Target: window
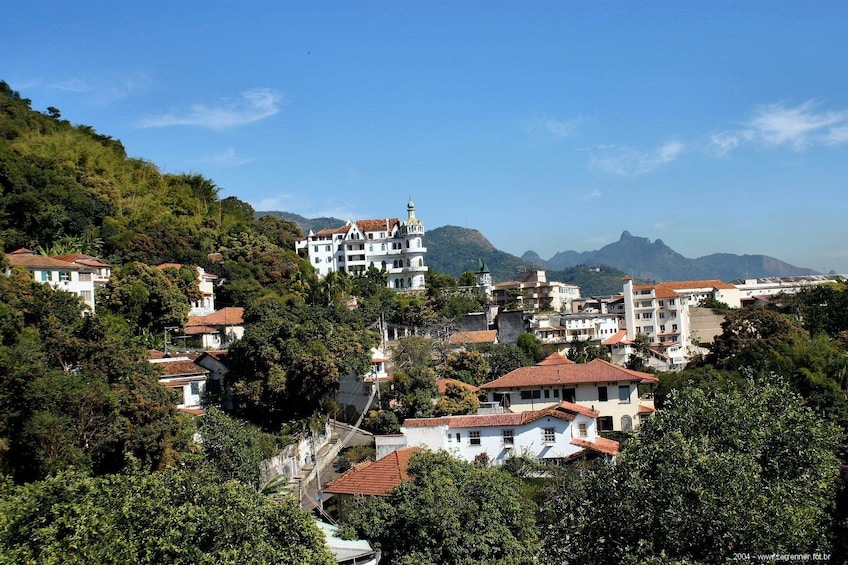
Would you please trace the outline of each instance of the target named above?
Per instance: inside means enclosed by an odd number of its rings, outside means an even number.
[[[665,312],[659,312],[659,317],[660,319],[664,319],[665,317]]]
[[[666,330],[666,326],[664,325],[660,325],[660,332],[664,333]]]
[[[629,385],[623,385],[618,387],[618,393],[620,403],[630,403],[630,394],[631,390]]]
[[[53,275],[52,271],[41,271],[41,281],[44,282],[52,281],[53,279]]]
[[[654,330],[654,326],[646,326],[643,328],[644,332],[645,333],[652,333]]]
[[[608,390],[606,386],[601,386],[603,387],[598,387],[598,400],[601,401],[608,401]]]
[[[578,427],[579,433],[579,437],[587,437],[587,424],[585,423],[580,423]]]
[[[651,312],[646,312],[642,314],[643,319],[650,319],[653,317],[653,313]]]
[[[546,399],[550,398],[550,390],[546,389],[544,391],[544,398]]]
[[[328,252],[332,251],[331,250],[331,246],[330,245],[326,245],[325,247],[325,251]]]
[[[456,440],[458,444],[461,440],[461,435],[458,431],[456,434]]]
[[[563,389],[563,399],[568,402],[572,402],[572,404],[575,400],[575,389],[573,388],[565,388],[567,389]]]
[[[79,273],[79,280],[82,282],[90,282],[94,279],[92,279],[92,274],[90,273]]]
[[[521,399],[524,400],[533,399],[537,399],[541,398],[541,390],[536,390],[528,391],[530,390],[521,391]]]
[[[200,394],[200,383],[198,382],[191,382],[190,385],[190,390],[192,395],[196,395]]]
[[[658,303],[660,307],[664,306],[664,302],[663,300],[659,300]]]
[[[314,245],[314,249],[313,247],[315,253],[317,253],[319,251],[319,247],[316,245],[315,247]]]
[[[554,389],[553,392],[553,397],[555,398],[559,398],[560,394],[560,390],[558,389]]]
[[[505,445],[514,445],[514,431],[510,429],[503,429],[502,432],[502,443]]]
[[[621,419],[621,431],[626,432],[632,431],[633,427],[632,422],[632,418],[628,415],[624,415]]]
[[[555,428],[542,428],[543,436],[543,442],[548,443],[555,443]]]
[[[81,295],[84,301],[88,304],[93,304],[93,292],[89,290],[81,290]]]
[[[675,299],[669,299],[669,305],[675,305]]]
[[[470,445],[479,445],[481,444],[480,433],[479,431],[470,431],[469,434],[469,441]]]
[[[613,422],[611,416],[605,416],[603,417],[598,417],[597,420],[598,431],[602,432],[605,431],[613,431]]]
[[[381,246],[381,250],[384,251],[385,251],[386,248],[385,243],[382,243]]]
[[[672,329],[673,331],[677,331],[678,329],[678,325],[676,324],[672,324]]]
[[[71,273],[67,271],[60,271],[59,274],[59,281],[63,281],[66,282],[71,281]]]

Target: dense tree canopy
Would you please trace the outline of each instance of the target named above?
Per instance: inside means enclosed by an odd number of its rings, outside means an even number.
[[[604,466],[566,486],[546,504],[547,526],[543,527],[545,555],[550,563],[703,563],[725,562],[737,555],[783,553],[797,554],[830,553],[834,539],[834,504],[840,481],[840,464],[836,454],[840,433],[836,426],[802,405],[801,398],[784,385],[752,382],[711,393],[688,387],[666,401],[666,408],[642,425],[639,434],[624,447],[615,465]]]
[[[395,565],[459,565],[532,563],[536,548],[536,532],[533,526],[533,503],[523,497],[519,481],[501,470],[456,460],[446,453],[423,452],[414,456],[409,463],[408,472],[412,479],[391,491],[388,497],[364,497],[355,501],[354,509],[347,525],[360,536],[378,542],[388,563]]]
[[[22,486],[0,485],[0,561],[7,563],[125,564],[129,563],[162,564],[272,563],[296,565],[331,565],[335,562],[327,547],[322,533],[294,499],[274,500],[237,481],[224,481],[201,464],[150,474],[112,475],[96,479],[72,472],[61,473],[43,481]]]
[[[153,367],[144,360],[142,351],[122,320],[102,315],[82,317],[78,297],[35,282],[24,272],[9,277],[0,277],[0,436],[0,468],[22,482],[37,479],[71,466],[95,473],[113,472],[132,467],[155,469],[172,462],[185,447],[189,438],[174,409],[175,399],[170,391],[159,385]]]
[[[232,388],[235,414],[276,432],[285,421],[310,417],[317,411],[327,412],[341,376],[352,372],[358,375],[365,374],[370,366],[370,349],[376,342],[376,335],[356,324],[345,308],[332,309],[306,303],[294,297],[285,299],[269,295],[257,301],[245,311],[246,330],[243,338],[230,347],[228,383]]]

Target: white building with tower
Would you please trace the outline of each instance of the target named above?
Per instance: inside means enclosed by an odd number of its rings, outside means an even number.
[[[323,277],[332,272],[346,272],[350,274],[364,273],[368,268],[373,267],[387,273],[387,286],[400,290],[420,290],[425,288],[425,275],[429,268],[425,264],[426,248],[423,243],[424,223],[415,216],[415,204],[410,200],[407,206],[408,217],[405,221],[394,218],[385,218],[353,221],[349,220],[341,227],[324,229],[314,233],[311,229],[306,238],[298,241],[296,245],[297,252],[305,252],[319,276]]]

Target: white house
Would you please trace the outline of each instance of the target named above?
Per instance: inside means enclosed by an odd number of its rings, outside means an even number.
[[[456,457],[469,462],[482,459],[498,465],[513,455],[527,455],[549,462],[559,463],[583,454],[589,451],[613,458],[618,452],[618,443],[598,436],[596,421],[598,412],[570,402],[560,402],[550,408],[513,413],[486,414],[407,419],[400,428],[407,447],[425,447],[435,451],[444,450]],[[398,436],[388,436],[385,441],[376,436],[377,448],[380,453],[382,442],[398,446]]]
[[[187,357],[162,357],[164,358],[149,359],[150,363],[156,366],[161,372],[159,383],[169,388],[177,390],[181,393],[177,405],[178,409],[195,415],[202,414],[201,401],[206,389],[207,377],[210,371],[196,364]]]
[[[487,394],[487,400],[500,405],[512,412],[536,411],[554,407],[565,401],[597,413],[599,431],[629,431],[638,426],[641,420],[654,412],[652,394],[640,397],[638,385],[654,385],[660,381],[651,374],[629,370],[599,359],[583,364],[566,363],[554,364],[541,364],[516,369],[498,379],[482,385],[480,389]]]
[[[200,337],[201,345],[204,349],[220,349],[228,346],[242,337],[244,333],[243,321],[244,307],[229,307],[201,316],[189,315],[185,331],[187,336]]]
[[[371,266],[388,274],[387,284],[390,288],[419,290],[425,288],[425,273],[429,270],[425,263],[426,249],[423,244],[424,223],[415,217],[415,205],[411,200],[407,206],[408,218],[402,222],[396,218],[387,218],[355,221],[348,220],[343,227],[323,229],[316,233],[310,231],[307,237],[296,242],[297,251],[305,251],[318,275],[322,277],[332,272],[363,273]]]
[[[10,275],[13,268],[22,268],[28,270],[34,280],[50,286],[55,289],[72,293],[80,297],[92,313],[95,311],[95,279],[98,272],[96,267],[78,263],[65,261],[54,257],[37,255],[26,249],[20,249],[12,253],[5,255],[9,266],[5,274]]]

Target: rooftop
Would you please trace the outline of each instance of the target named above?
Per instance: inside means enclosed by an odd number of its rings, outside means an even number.
[[[554,365],[538,365],[518,368],[500,378],[481,386],[481,390],[500,390],[511,388],[546,386],[554,386],[572,384],[599,383],[626,381],[635,381],[641,383],[655,383],[659,382],[657,378],[651,374],[630,370],[599,359],[595,359],[588,363],[582,364]]]

